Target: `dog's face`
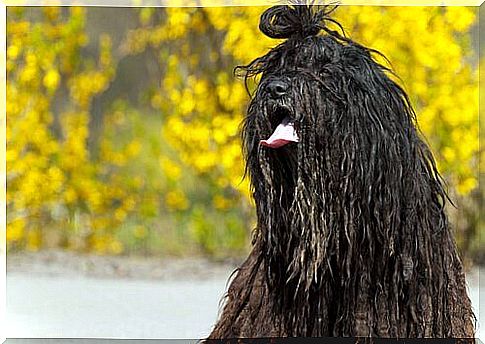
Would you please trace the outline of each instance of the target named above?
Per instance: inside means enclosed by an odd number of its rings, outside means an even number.
[[[290,39],[273,50],[260,61],[264,66],[259,85],[250,105],[248,119],[254,121],[259,130],[256,134],[259,144],[270,149],[277,149],[288,145],[292,147],[305,140],[305,133],[311,132],[318,142],[325,141],[325,127],[333,121],[342,104],[339,87],[343,86],[346,69],[351,68],[351,61],[347,60],[345,55],[351,48],[345,46],[328,36],[312,36],[301,39]],[[323,147],[314,147],[320,149]]]
[[[286,30],[287,40],[242,68],[246,77],[261,76],[258,86],[252,97],[243,128],[243,136],[248,170],[260,183],[262,175],[272,185],[283,184],[287,192],[291,192],[290,186],[295,186],[298,178],[308,179],[310,172],[321,171],[314,178],[330,177],[336,183],[340,183],[343,177],[354,171],[356,165],[360,164],[359,169],[364,171],[372,156],[372,150],[381,149],[383,154],[396,153],[388,150],[401,141],[409,140],[409,131],[413,130],[414,113],[404,92],[388,75],[389,70],[375,61],[371,55],[376,52],[318,24],[327,13],[325,9],[317,12],[304,6],[289,7],[283,6],[268,10],[269,14],[263,14],[260,25],[263,32],[281,38],[276,32]],[[311,23],[306,28],[299,20],[307,20]],[[264,169],[272,169],[271,175],[265,173]],[[321,30],[327,30],[322,34],[316,34]]]

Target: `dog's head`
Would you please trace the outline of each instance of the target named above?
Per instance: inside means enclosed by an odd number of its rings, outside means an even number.
[[[369,138],[378,132],[392,131],[396,125],[408,127],[414,116],[406,95],[386,74],[390,70],[374,61],[372,55],[375,51],[363,46],[326,27],[327,22],[337,23],[329,17],[335,6],[318,6],[297,5],[293,6],[274,6],[261,15],[260,30],[267,36],[286,40],[263,56],[256,59],[246,66],[238,67],[246,78],[259,76],[260,80],[256,91],[252,98],[244,125],[243,135],[248,163],[248,173],[254,173],[260,168],[264,159],[273,168],[284,167],[286,177],[279,182],[287,184],[289,177],[297,178],[298,158],[325,154],[337,159],[342,158],[343,151],[339,151],[344,136],[350,137],[353,132],[360,131]],[[383,127],[381,121],[388,121],[387,127]],[[353,142],[362,145],[369,142]]]
[[[251,103],[248,120],[254,121],[257,130],[256,135],[261,137],[260,144],[270,148],[280,148],[291,142],[301,142],[299,134],[306,129],[316,130],[322,119],[322,106],[329,101],[329,93],[334,91],[336,85],[328,85],[329,73],[335,74],[335,67],[342,66],[341,61],[337,61],[342,48],[332,36],[321,36],[317,35],[323,27],[323,22],[329,13],[326,8],[315,9],[307,6],[278,6],[269,9],[262,15],[260,25],[261,31],[272,38],[287,38],[287,40],[262,57],[258,58],[244,68],[247,77],[262,74],[259,86]],[[330,78],[335,81],[335,75]]]

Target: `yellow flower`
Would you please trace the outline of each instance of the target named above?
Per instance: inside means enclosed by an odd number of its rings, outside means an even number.
[[[60,76],[57,70],[53,69],[50,69],[45,75],[43,79],[43,83],[46,88],[50,91],[52,91],[56,89],[58,85],[60,80]]]
[[[163,155],[160,159],[160,165],[163,170],[164,171],[166,176],[172,180],[177,181],[180,177],[182,172],[180,166],[175,163],[170,159],[164,156]]]
[[[17,57],[20,51],[19,47],[15,45],[10,45],[7,49],[7,58],[13,60],[15,60]]]
[[[39,229],[31,229],[27,234],[27,238],[26,249],[30,251],[38,251],[40,247],[42,242],[42,238],[41,233]]]
[[[471,177],[469,177],[458,185],[457,189],[458,191],[461,195],[465,195],[469,193],[472,190],[477,187],[478,183],[477,178]]]
[[[165,201],[168,207],[173,210],[184,210],[188,208],[189,204],[189,203],[184,193],[180,190],[169,191],[165,196]]]
[[[120,208],[119,208],[115,210],[114,216],[116,220],[121,222],[125,219],[127,215],[126,211]]]
[[[6,234],[7,238],[7,242],[14,241],[18,241],[22,239],[24,235],[25,223],[26,225],[25,220],[24,218],[18,218],[7,224],[7,229]]]
[[[138,155],[142,148],[141,142],[137,139],[135,139],[126,146],[125,152],[128,157],[133,157],[137,155]]]
[[[64,193],[63,196],[64,199],[67,204],[73,204],[77,199],[77,194],[75,190],[71,187],[68,187]]]
[[[231,205],[231,201],[226,198],[220,195],[216,195],[213,197],[213,201],[214,207],[217,209],[224,210],[228,209]]]

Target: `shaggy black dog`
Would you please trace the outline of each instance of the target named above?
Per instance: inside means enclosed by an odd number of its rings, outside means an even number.
[[[238,270],[229,288],[224,308],[210,338],[292,336],[474,337],[474,317],[466,290],[464,273],[448,223],[444,208],[448,199],[431,153],[415,126],[415,114],[404,91],[395,81],[390,70],[376,62],[373,57],[378,52],[360,45],[324,25],[335,21],[328,16],[335,7],[325,6],[274,6],[261,14],[260,29],[267,37],[288,39],[248,65],[239,68],[246,79],[261,76],[257,90],[253,96],[243,126],[242,134],[247,168],[254,194],[258,221],[251,254]]]

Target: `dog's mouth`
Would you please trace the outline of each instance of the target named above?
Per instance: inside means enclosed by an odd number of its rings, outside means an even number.
[[[298,142],[298,136],[295,127],[296,122],[291,115],[290,110],[286,107],[282,106],[278,106],[272,114],[271,119],[272,126],[276,127],[271,135],[268,139],[260,141],[260,144],[266,147],[273,148],[279,148],[286,145],[291,142]]]

